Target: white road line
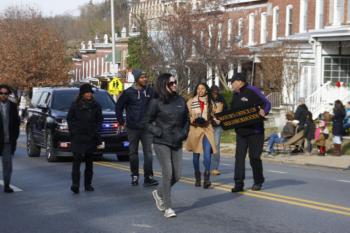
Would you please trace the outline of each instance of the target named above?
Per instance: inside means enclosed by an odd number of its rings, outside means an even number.
[[[15,186],[11,185],[9,186],[16,192],[18,192],[23,191],[23,190]],[[4,186],[4,184],[3,180],[0,180],[0,186]]]
[[[339,182],[350,183],[350,180],[336,180]]]
[[[286,174],[287,172],[280,171],[272,170],[267,170],[268,172],[282,174]]]
[[[192,158],[187,157],[183,157],[184,160],[192,160]]]

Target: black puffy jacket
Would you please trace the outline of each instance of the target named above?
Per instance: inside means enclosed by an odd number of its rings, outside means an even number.
[[[94,100],[87,102],[80,100],[78,101],[74,101],[71,106],[68,113],[67,118],[71,140],[71,148],[72,152],[79,153],[91,153],[95,151],[97,146],[101,143],[101,140],[99,132],[102,124],[103,118],[101,107],[98,103]]]
[[[166,145],[174,149],[179,149],[182,147],[182,143],[187,137],[189,129],[189,119],[188,110],[184,98],[176,94],[170,97],[168,104],[164,103],[159,99],[152,99],[145,117],[147,128],[154,136],[153,139],[153,143],[158,144]]]

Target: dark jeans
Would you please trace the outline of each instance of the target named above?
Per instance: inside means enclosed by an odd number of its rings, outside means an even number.
[[[91,186],[92,179],[93,173],[93,154],[86,153],[85,156],[83,154],[77,153],[73,153],[73,157],[72,174],[72,180],[73,186],[75,186],[79,187],[80,181],[80,165],[83,159],[85,158],[85,166],[84,179],[84,183],[85,187]]]
[[[130,154],[129,152],[130,160],[130,164],[131,174],[134,176],[139,176],[139,157],[138,152],[139,142],[141,141],[142,146],[143,150],[144,160],[144,167],[143,165],[144,173],[144,177],[154,176],[153,175],[153,171],[152,164],[153,158],[151,145],[153,136],[146,130],[140,130],[127,128],[128,138],[129,142],[129,146]]]
[[[244,137],[237,135],[236,144],[235,167],[234,181],[236,186],[242,187],[244,186],[245,172],[245,161],[246,155],[249,149],[250,164],[252,168],[254,181],[255,184],[261,184],[264,182],[263,169],[261,155],[263,149],[264,139],[264,134],[256,134],[254,135],[250,135]]]
[[[205,170],[206,171],[210,171],[211,161],[211,145],[209,141],[205,135],[203,138],[202,145],[203,143],[203,163]],[[199,160],[200,154],[198,153],[193,153],[193,163],[194,169],[197,173],[198,172],[200,171],[200,167]]]
[[[2,163],[2,168],[4,184],[5,186],[10,185],[12,170],[12,156],[13,156],[11,152],[11,145],[7,143],[6,142],[3,146],[3,150],[1,151]]]

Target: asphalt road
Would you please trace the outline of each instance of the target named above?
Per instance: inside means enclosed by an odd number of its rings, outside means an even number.
[[[173,207],[177,214],[177,218],[167,219],[156,208],[151,194],[152,188],[143,188],[142,183],[137,187],[131,187],[128,163],[117,162],[114,155],[106,155],[103,160],[95,161],[93,184],[96,192],[87,193],[82,190],[79,195],[72,194],[69,188],[70,184],[71,161],[66,159],[55,163],[48,163],[44,157],[36,158],[27,158],[24,147],[20,146],[14,160],[13,184],[17,191],[13,194],[0,193],[0,233],[44,232],[70,233],[139,232],[183,232],[187,233],[198,232],[241,232],[254,233],[259,232],[279,233],[283,232],[324,233],[350,232],[350,172],[338,170],[264,163],[266,182],[261,192],[248,191],[252,183],[251,171],[247,162],[246,191],[239,194],[230,193],[233,180],[233,159],[223,159],[221,165],[222,175],[212,178],[214,184],[212,189],[206,190],[194,187],[191,154],[185,153],[183,161],[183,179],[174,186],[172,194]],[[154,164],[155,175],[159,176],[159,167],[156,157]],[[20,145],[23,145],[24,139],[22,135]]]

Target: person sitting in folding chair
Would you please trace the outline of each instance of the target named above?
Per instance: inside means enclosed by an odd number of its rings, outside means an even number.
[[[273,133],[269,138],[268,144],[268,148],[267,153],[270,155],[275,153],[274,146],[277,143],[281,143],[285,142],[289,139],[295,135],[296,129],[296,121],[294,121],[294,113],[289,111],[288,113],[287,111],[286,117],[287,121],[283,128],[281,133],[277,134],[278,133]]]

